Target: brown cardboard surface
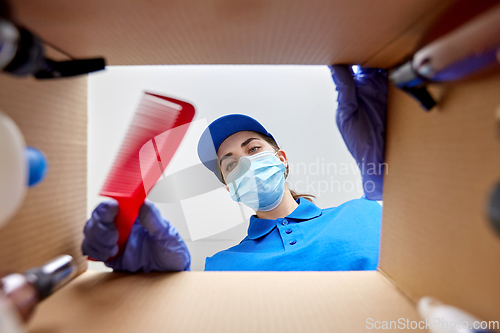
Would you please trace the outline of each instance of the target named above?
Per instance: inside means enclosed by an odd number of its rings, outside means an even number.
[[[46,179],[34,188],[30,189],[20,210],[0,231],[0,269],[1,273],[12,272],[19,272],[44,263],[62,254],[70,254],[78,260],[82,272],[86,267],[86,261],[81,254],[80,246],[83,236],[82,231],[86,216],[86,142],[87,112],[86,108],[87,82],[86,77],[53,81],[37,81],[27,78],[23,79],[0,75],[0,109],[11,117],[21,129],[27,144],[42,150],[47,155],[49,170]]]
[[[495,0],[483,0],[475,3],[468,0],[458,0],[454,1],[444,1],[437,3],[432,10],[426,13],[418,19],[389,44],[382,47],[379,52],[374,55],[361,65],[377,67],[380,62],[388,62],[394,65],[401,62],[411,55],[419,49],[438,38],[456,29],[478,15],[490,9],[499,3]]]
[[[220,332],[250,331],[357,332],[366,329],[366,318],[382,321],[403,319],[418,320],[414,306],[400,291],[415,300],[427,294],[463,308],[487,320],[497,320],[500,312],[500,239],[492,233],[484,214],[488,192],[500,176],[499,140],[493,115],[500,105],[500,74],[490,76],[444,86],[438,92],[441,96],[440,107],[429,114],[423,112],[413,100],[395,89],[390,90],[387,153],[389,172],[385,186],[380,272],[278,273],[193,273],[135,275],[87,273],[42,303],[29,327],[34,333],[61,332],[215,331]],[[337,1],[241,0],[109,1],[62,1],[21,0],[14,3],[19,19],[44,38],[76,57],[105,56],[111,65],[164,64],[325,64],[345,62],[387,67],[408,53],[437,15],[449,3],[437,0]],[[21,211],[0,233],[0,270],[21,271],[64,253],[76,255],[83,271],[85,264],[80,252],[86,205],[86,78],[37,83],[31,79],[15,79],[2,75],[0,79],[0,108],[18,123],[30,144],[43,150],[48,155],[50,172],[45,182],[30,191]]]
[[[454,304],[487,320],[498,320],[500,311],[500,237],[493,233],[485,214],[491,188],[500,178],[500,140],[494,114],[500,106],[500,73],[492,74],[465,81],[434,87],[434,93],[439,96],[439,107],[426,114],[411,98],[394,88],[390,88],[387,139],[387,160],[389,171],[384,184],[384,205],[380,260],[379,269],[385,274],[405,293],[415,300],[426,295],[434,296],[446,303]]]
[[[367,318],[377,321],[420,321],[412,304],[403,296],[378,272],[188,272],[165,274],[125,274],[86,272],[69,285],[45,301],[38,309],[29,327],[30,333],[89,332],[229,332],[361,332],[366,330]]]
[[[361,65],[371,67],[379,67],[383,64],[390,64],[391,66],[401,62],[414,53],[420,44],[422,38],[435,21],[440,19],[440,17],[453,1],[442,1],[435,4],[434,8],[430,11],[424,14],[416,20],[405,30],[392,41],[380,48],[378,52],[374,54]]]
[[[427,18],[452,0],[386,0],[382,1],[344,0],[327,1],[321,0],[180,0],[161,1],[107,0],[69,1],[18,0],[13,4],[19,20],[35,31],[43,38],[76,57],[105,56],[110,65],[179,64],[307,64],[362,63],[371,58],[370,65],[384,67],[392,65],[395,58],[406,55],[408,51],[406,38],[412,40],[432,21]],[[378,54],[391,44],[390,52]],[[410,30],[408,37],[399,38]],[[411,30],[417,24],[419,29]]]

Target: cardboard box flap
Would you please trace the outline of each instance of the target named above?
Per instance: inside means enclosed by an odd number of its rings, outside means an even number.
[[[29,326],[29,333],[52,332],[119,332],[123,333],[150,332],[324,332],[360,332],[373,325],[382,325],[384,321],[393,321],[395,326],[398,320],[421,321],[413,305],[403,296],[378,272],[189,272],[165,274],[127,274],[86,272],[41,305]]]
[[[15,9],[20,21],[38,33],[46,40],[76,57],[105,56],[109,65],[186,64],[306,64],[363,63],[370,59],[370,66],[388,67],[394,64],[394,60],[407,54],[418,37],[432,21],[433,17],[453,1],[425,0],[388,0],[384,1],[342,0],[331,1],[313,0],[273,0],[212,0],[140,1],[126,0],[117,2],[97,0],[70,2],[60,0],[48,2],[43,0],[31,1],[20,0],[15,2]],[[391,44],[390,52],[379,53]]]
[[[405,293],[416,301],[423,296],[434,296],[446,303],[453,304],[487,320],[497,320],[500,312],[500,237],[493,231],[486,214],[489,195],[495,185],[500,179],[500,140],[495,114],[500,106],[499,90],[500,84],[500,73],[496,72],[470,80],[437,86],[432,90],[438,101],[438,106],[429,113],[424,112],[412,98],[394,88],[390,88],[386,160],[389,166],[384,185],[384,204],[379,268]]]

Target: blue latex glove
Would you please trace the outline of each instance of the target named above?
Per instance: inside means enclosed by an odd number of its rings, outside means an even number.
[[[389,172],[384,162],[387,109],[387,92],[388,80],[386,71],[375,68],[361,68],[355,76],[350,65],[331,65],[330,69],[338,92],[338,107],[336,117],[337,124],[348,149],[360,168],[365,198],[372,200],[382,200],[384,173]]]
[[[114,219],[118,211],[118,202],[111,200],[102,203],[93,211],[92,216],[87,222],[84,229],[85,238],[82,244],[82,253],[94,259],[104,261],[105,265],[119,271],[135,272],[140,271],[144,272],[157,271],[177,271],[190,270],[190,254],[184,242],[175,228],[162,218],[159,211],[152,203],[146,202],[141,207],[139,215],[132,228],[124,253],[115,259],[106,260],[118,254],[118,247],[116,243],[118,239],[118,232],[114,223]]]

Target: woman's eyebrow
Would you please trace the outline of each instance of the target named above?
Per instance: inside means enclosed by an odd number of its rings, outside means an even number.
[[[224,160],[228,157],[232,156],[232,153],[227,153],[227,154],[221,157],[219,164],[220,167],[223,161]]]
[[[258,140],[258,138],[250,138],[248,139],[241,144],[241,148],[243,148],[248,145],[251,141],[256,140]]]
[[[241,144],[241,148],[243,148],[248,145],[251,141],[256,140],[258,140],[258,138],[250,138],[246,140]],[[220,165],[222,164],[223,160],[227,158],[228,157],[232,156],[233,154],[230,152],[221,157],[219,164]]]

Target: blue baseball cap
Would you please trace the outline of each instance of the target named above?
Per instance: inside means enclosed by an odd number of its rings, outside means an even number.
[[[221,182],[223,182],[218,172],[217,165],[217,151],[224,140],[233,134],[242,131],[254,131],[265,135],[275,140],[274,138],[258,121],[251,117],[243,114],[230,114],[221,117],[213,121],[202,134],[198,143],[198,155],[201,161],[208,169],[214,173]]]

